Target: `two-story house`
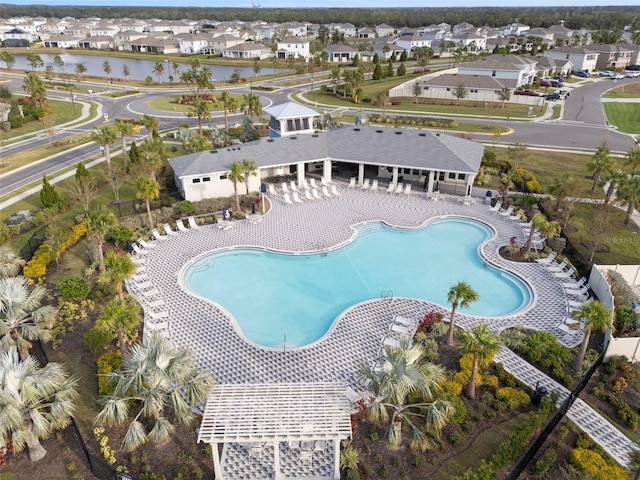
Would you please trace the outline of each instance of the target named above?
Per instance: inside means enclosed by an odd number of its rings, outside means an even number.
[[[471,62],[463,63],[458,66],[458,74],[465,75],[489,76],[499,79],[515,80],[516,87],[533,83],[537,70],[537,61],[529,57],[524,57],[516,55],[491,55]]]
[[[277,42],[277,58],[281,59],[285,59],[290,57],[307,59],[310,58],[309,40],[305,38],[299,38],[289,37]]]
[[[544,52],[544,56],[558,61],[563,60],[572,62],[574,70],[582,70],[590,72],[596,70],[597,66],[598,58],[600,54],[590,50],[585,47],[558,47]]]
[[[384,37],[392,35],[396,32],[395,31],[394,27],[392,27],[386,24],[381,24],[376,26],[375,31],[377,37]]]
[[[427,47],[431,47],[431,41],[419,35],[414,34],[412,35],[404,35],[397,38],[395,42],[396,45],[405,49],[412,55],[414,54],[416,48]]]
[[[203,53],[207,48],[212,38],[210,35],[202,33],[198,33],[194,34],[182,34],[174,36],[178,39],[180,53],[185,54],[196,54]]]
[[[634,53],[633,49],[628,47],[623,44],[592,44],[585,47],[588,50],[599,54],[596,66],[598,70],[604,70],[612,68],[623,69],[630,65]]]

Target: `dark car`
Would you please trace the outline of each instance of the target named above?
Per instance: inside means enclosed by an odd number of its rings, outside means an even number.
[[[628,65],[626,68],[626,70],[636,71],[640,71],[640,65]]]
[[[575,76],[583,78],[590,78],[590,74],[588,72],[581,70],[575,72]]]
[[[552,101],[559,100],[560,98],[560,94],[557,92],[554,92],[543,95],[546,100]]]
[[[563,84],[562,80],[558,80],[554,79],[549,81],[552,87],[559,88],[563,86]]]
[[[551,87],[553,86],[550,80],[542,80],[539,82],[539,86],[542,87]]]

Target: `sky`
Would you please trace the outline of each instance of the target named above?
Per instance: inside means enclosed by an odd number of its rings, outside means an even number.
[[[345,7],[352,8],[389,8],[412,7],[529,7],[591,6],[632,6],[637,5],[637,0],[538,0],[534,2],[527,0],[407,0],[352,0],[348,2],[340,0],[255,0],[255,3],[260,5],[264,8],[335,8]],[[176,0],[31,0],[9,0],[3,3],[18,5],[49,5],[98,6],[104,5],[113,6],[143,6],[176,7]],[[183,0],[180,5],[186,7],[225,7],[246,8],[251,7],[251,0]]]

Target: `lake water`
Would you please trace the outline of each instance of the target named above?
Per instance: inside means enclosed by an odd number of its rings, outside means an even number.
[[[155,82],[159,79],[154,73],[155,61],[147,60],[116,57],[81,55],[64,53],[59,55],[65,64],[60,71],[53,61],[55,54],[39,54],[46,66],[51,65],[55,74],[62,73],[74,74],[76,65],[82,62],[87,69],[84,75],[109,78],[124,78],[123,68],[126,64],[129,69],[129,78],[135,80],[145,80],[146,76],[151,76]],[[224,81],[230,79],[236,67],[230,66],[208,65],[212,72],[212,77],[216,80]],[[180,63],[180,71],[175,75],[172,69],[171,62],[165,64],[165,70],[161,77],[162,82],[169,82],[169,75],[173,75],[174,80],[178,80],[180,73],[186,71],[189,66],[185,63]],[[13,68],[20,70],[31,71],[31,67],[26,60],[26,55],[15,55],[16,62]],[[242,78],[253,78],[254,72],[252,67],[237,67]],[[264,67],[260,70],[259,75],[269,75],[276,71],[276,73],[287,71],[287,69],[276,69]],[[103,63],[107,59],[111,67],[111,72],[108,76],[104,71]],[[164,61],[164,56],[158,56],[158,60]]]

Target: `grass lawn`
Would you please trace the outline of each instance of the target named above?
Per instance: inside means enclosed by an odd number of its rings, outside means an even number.
[[[153,109],[167,111],[188,112],[193,111],[193,107],[189,105],[185,105],[178,103],[179,95],[172,96],[160,97],[147,102],[147,106]],[[220,100],[220,95],[216,96],[218,103],[210,103],[209,107],[211,112],[219,111],[223,111],[223,106]],[[241,95],[236,95],[232,94],[231,96],[236,99],[238,106],[242,104],[243,98]]]
[[[603,97],[608,98],[640,98],[640,82],[638,83],[634,83],[623,85],[612,90],[604,94]]]
[[[636,134],[640,133],[640,104],[634,103],[605,102],[603,104],[609,123],[616,126],[618,130],[625,133]]]
[[[81,116],[82,110],[82,104],[76,103],[74,112],[72,103],[59,100],[49,100],[49,104],[53,118],[55,119],[55,124],[58,125],[76,120]],[[31,121],[18,128],[9,130],[9,132],[3,133],[3,139],[8,140],[21,135],[25,135],[43,130],[43,123],[40,121]]]

